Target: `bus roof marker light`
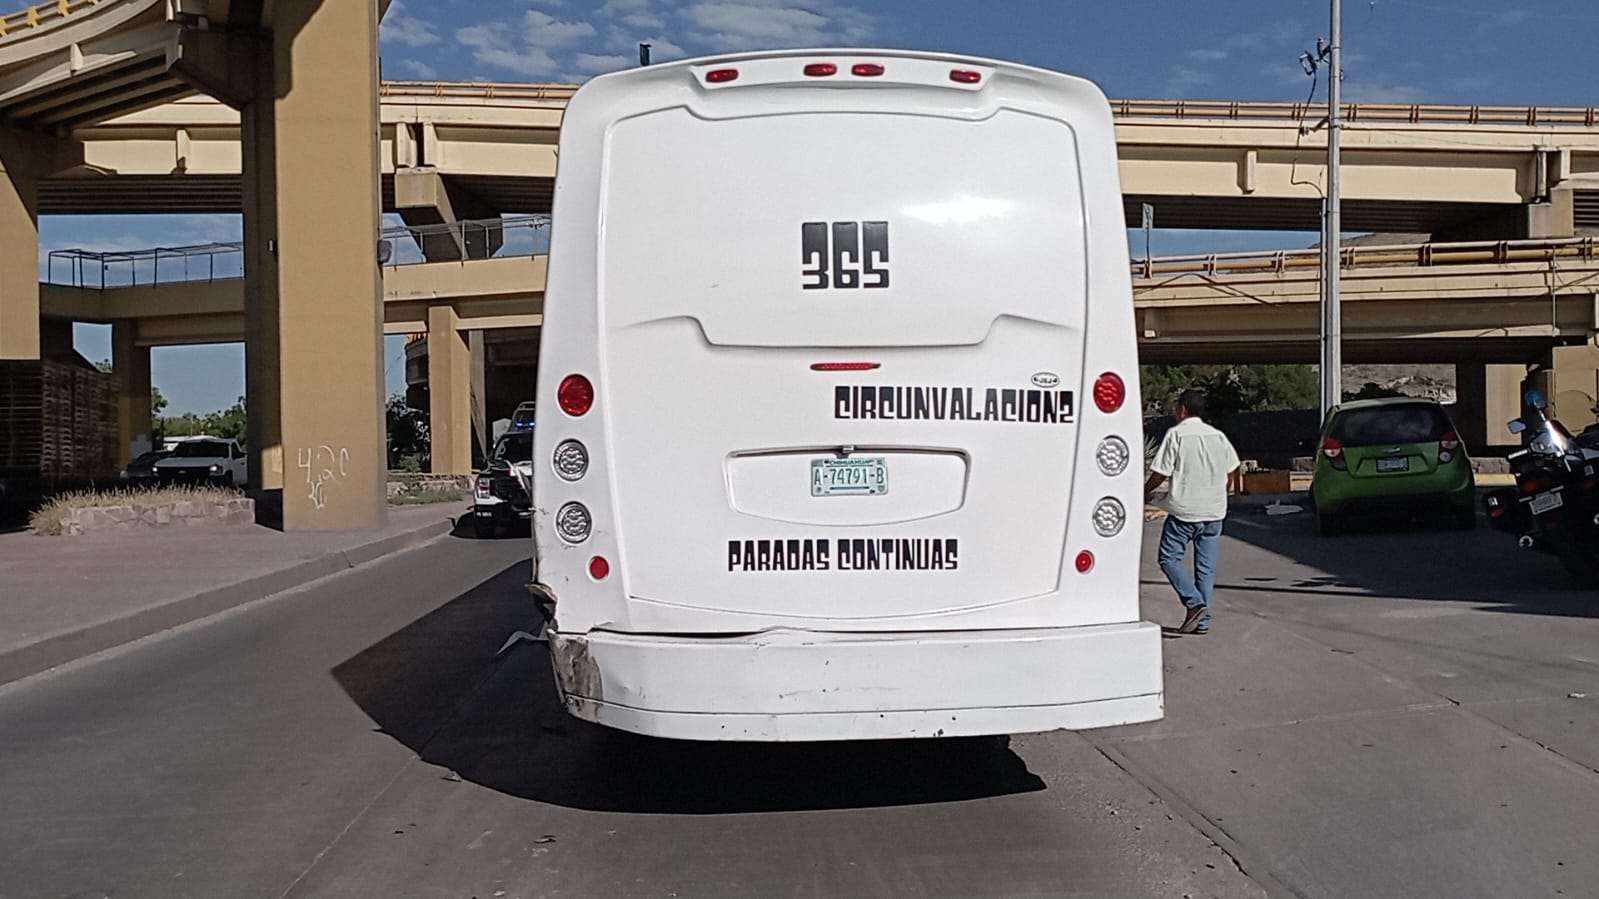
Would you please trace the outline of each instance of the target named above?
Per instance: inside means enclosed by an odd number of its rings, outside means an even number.
[[[737,79],[739,74],[738,69],[725,68],[712,70],[706,73],[705,79],[708,83],[719,84],[731,82]]]
[[[971,70],[956,69],[950,72],[950,80],[957,83],[966,84],[976,84],[980,82],[982,77],[981,73]]]
[[[839,69],[835,63],[818,62],[808,64],[804,67],[803,72],[807,77],[825,77],[835,75]]]
[[[875,63],[856,63],[851,70],[852,74],[859,77],[875,77],[883,75],[885,70],[883,65]]]

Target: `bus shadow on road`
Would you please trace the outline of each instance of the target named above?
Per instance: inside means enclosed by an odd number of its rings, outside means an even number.
[[[546,644],[524,641],[505,646],[516,631],[536,631],[535,612],[523,586],[529,566],[522,561],[334,668],[333,676],[381,730],[439,769],[441,777],[462,779],[511,796],[583,810],[667,814],[710,814],[860,808],[962,801],[1042,790],[1046,787],[1002,738],[957,738],[839,743],[708,743],[645,738],[569,717],[559,700]]]
[[[1312,515],[1304,514],[1272,519],[1256,511],[1242,511],[1228,520],[1226,535],[1315,570],[1319,574],[1297,578],[1260,578],[1224,560],[1217,589],[1266,593],[1474,602],[1491,611],[1575,617],[1599,617],[1599,605],[1592,591],[1575,588],[1555,557],[1518,549],[1512,536],[1482,526],[1468,532],[1429,526],[1430,522],[1407,522],[1401,519],[1367,521],[1336,537],[1318,537]]]

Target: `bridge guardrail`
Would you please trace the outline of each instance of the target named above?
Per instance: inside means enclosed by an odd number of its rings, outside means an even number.
[[[99,289],[235,279],[243,277],[244,242],[213,242],[202,244],[121,251],[101,251],[73,248],[49,251],[43,283],[62,286]],[[470,233],[499,230],[504,238],[501,249],[489,258],[537,254],[541,232],[546,232],[550,220],[546,215],[527,215],[420,226],[398,226],[381,229],[380,240],[391,242],[391,256],[381,265],[386,268],[425,263],[420,247],[424,237],[452,234],[459,236],[463,244]]]
[[[1422,124],[1431,123],[1444,124],[1594,127],[1599,124],[1599,107],[1352,103],[1342,105],[1346,123],[1376,122]],[[1176,118],[1284,121],[1297,121],[1309,118],[1318,119],[1325,114],[1326,104],[1264,101],[1225,101],[1150,99],[1119,99],[1110,101],[1116,118]]]
[[[1383,123],[1599,127],[1599,107],[1364,103],[1350,103],[1343,106],[1346,123],[1376,122]],[[1212,119],[1296,122],[1325,115],[1325,104],[1277,101],[1245,101],[1123,98],[1110,101],[1115,118]],[[379,91],[381,97],[508,99],[565,102],[577,91],[578,85],[493,82],[412,81],[382,81]],[[75,3],[88,3],[94,0],[71,0]]]
[[[111,3],[116,0],[49,0],[49,2],[33,5],[16,12],[0,15],[0,39],[5,37],[20,29],[28,29],[37,28],[52,21],[70,17],[74,13]]]
[[[425,81],[382,81],[379,87],[379,98],[393,97],[501,99],[514,99],[565,103],[577,91],[578,85],[526,83]]]
[[[1340,248],[1341,268],[1392,266],[1428,267],[1437,265],[1492,264],[1552,260],[1571,257],[1592,260],[1599,256],[1599,239],[1587,237],[1567,239],[1354,246]],[[1131,272],[1134,278],[1145,280],[1168,275],[1197,274],[1212,276],[1227,274],[1272,273],[1281,274],[1293,269],[1317,268],[1321,263],[1320,248],[1293,250],[1167,256],[1131,260]]]

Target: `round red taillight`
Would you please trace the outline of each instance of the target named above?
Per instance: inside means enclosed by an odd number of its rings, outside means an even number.
[[[1112,413],[1120,409],[1126,399],[1127,392],[1125,383],[1120,376],[1108,372],[1101,375],[1094,384],[1093,395],[1096,406],[1101,412]]]
[[[594,392],[592,385],[586,377],[576,374],[565,377],[558,389],[558,403],[561,409],[570,416],[576,417],[584,415],[593,406]]]
[[[1076,570],[1080,573],[1086,574],[1094,568],[1095,560],[1091,552],[1085,550],[1079,553],[1076,558],[1075,563]]]
[[[597,581],[604,580],[610,572],[610,565],[604,557],[596,556],[589,561],[589,573],[592,579]]]

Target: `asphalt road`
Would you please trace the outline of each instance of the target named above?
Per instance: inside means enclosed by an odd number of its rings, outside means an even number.
[[[569,720],[556,704],[543,646],[525,642],[497,655],[511,633],[528,626],[526,541],[445,540],[272,600],[0,689],[0,898],[29,897],[1058,896],[1592,896],[1599,888],[1599,774],[1599,608],[1599,598],[1570,591],[1548,560],[1519,554],[1501,535],[1392,532],[1317,541],[1304,515],[1274,519],[1250,510],[1230,524],[1213,633],[1167,640],[1167,719],[1156,724],[1088,733],[887,744],[768,746],[680,744],[631,737]],[[1152,566],[1146,566],[1146,612],[1169,625],[1181,616]]]

